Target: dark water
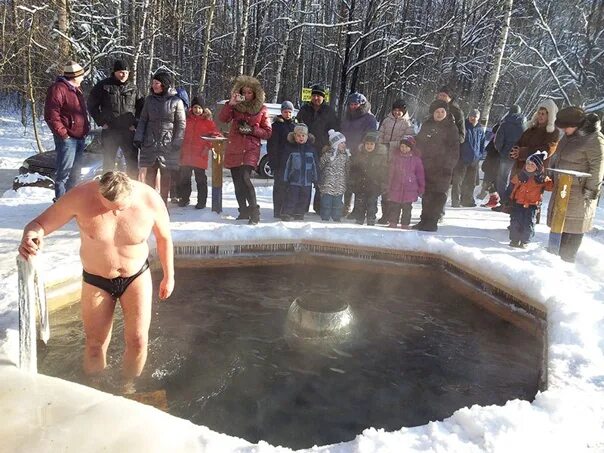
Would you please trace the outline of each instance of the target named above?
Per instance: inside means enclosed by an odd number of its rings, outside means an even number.
[[[284,266],[272,267],[213,269],[178,269],[175,294],[167,303],[154,302],[148,362],[136,389],[140,392],[166,389],[170,413],[219,431],[255,442],[263,439],[273,444],[299,448],[351,440],[366,427],[395,430],[405,426],[415,426],[450,416],[457,409],[474,404],[502,404],[513,398],[532,400],[537,391],[542,342],[472,304],[440,281],[438,269],[427,268],[423,275],[410,277],[320,267]],[[342,343],[325,346],[288,342],[284,334],[285,319],[290,304],[296,296],[317,300],[335,296],[349,301],[355,315],[354,335]],[[80,371],[83,347],[78,305],[52,317],[52,335],[48,348],[41,353],[40,368],[42,373],[86,383]],[[122,325],[118,315],[110,348],[107,384],[111,392],[120,368]]]

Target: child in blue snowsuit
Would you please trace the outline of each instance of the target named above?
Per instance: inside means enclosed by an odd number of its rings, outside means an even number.
[[[288,156],[284,172],[284,181],[287,186],[287,191],[284,204],[282,208],[281,220],[288,221],[292,219],[297,220],[304,220],[304,215],[308,210],[310,203],[312,188],[312,184],[318,182],[318,174],[316,160],[316,152],[312,143],[314,143],[314,137],[308,133],[308,128],[304,123],[300,123],[295,126],[293,133],[288,134],[286,152]]]

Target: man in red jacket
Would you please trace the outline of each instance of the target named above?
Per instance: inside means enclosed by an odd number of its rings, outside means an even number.
[[[54,83],[48,88],[45,104],[44,117],[53,134],[56,153],[55,200],[61,197],[68,190],[77,184],[80,173],[80,167],[79,163],[85,146],[85,138],[90,129],[84,97],[80,85],[86,73],[84,69],[76,62],[70,61],[64,67],[63,75],[58,77]]]

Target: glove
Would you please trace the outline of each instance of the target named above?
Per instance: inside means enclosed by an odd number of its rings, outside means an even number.
[[[134,141],[133,142],[133,147],[138,150],[140,150],[141,146],[142,146],[142,142],[137,140],[136,140]]]
[[[596,200],[598,197],[598,191],[584,188],[583,191],[583,196],[586,201]]]
[[[245,135],[251,135],[253,131],[252,127],[249,124],[242,120],[242,121],[239,122],[238,129],[240,134]]]

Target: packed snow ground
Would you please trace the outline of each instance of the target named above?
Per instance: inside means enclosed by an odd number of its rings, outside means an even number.
[[[447,209],[446,219],[436,234],[345,224],[323,223],[313,214],[302,222],[281,223],[272,219],[271,187],[258,187],[263,223],[254,227],[235,222],[236,211],[232,183],[225,183],[225,211],[220,215],[204,210],[170,207],[174,241],[197,241],[201,243],[309,238],[333,242],[437,253],[490,273],[497,281],[514,287],[545,304],[548,310],[548,390],[538,394],[533,402],[514,400],[503,406],[461,408],[445,420],[391,432],[371,428],[364,431],[351,442],[309,449],[318,452],[378,452],[421,451],[444,452],[512,452],[536,451],[559,452],[604,451],[604,211],[599,207],[595,231],[585,238],[575,265],[566,263],[545,251],[548,228],[538,224],[536,238],[526,250],[509,249],[507,232],[508,216],[482,208]],[[23,226],[50,205],[53,195],[50,190],[36,188],[5,192],[0,200],[0,350],[0,436],[4,451],[143,451],[272,452],[289,450],[264,443],[254,444],[218,433],[137,403],[55,378],[25,374],[14,368],[18,355],[18,328],[16,251]],[[48,238],[39,265],[48,281],[80,273],[78,234],[73,222]],[[31,130],[24,134],[17,121],[6,117],[0,119],[0,167],[17,169],[23,159],[34,152]],[[414,207],[414,218],[419,214],[419,204]]]

